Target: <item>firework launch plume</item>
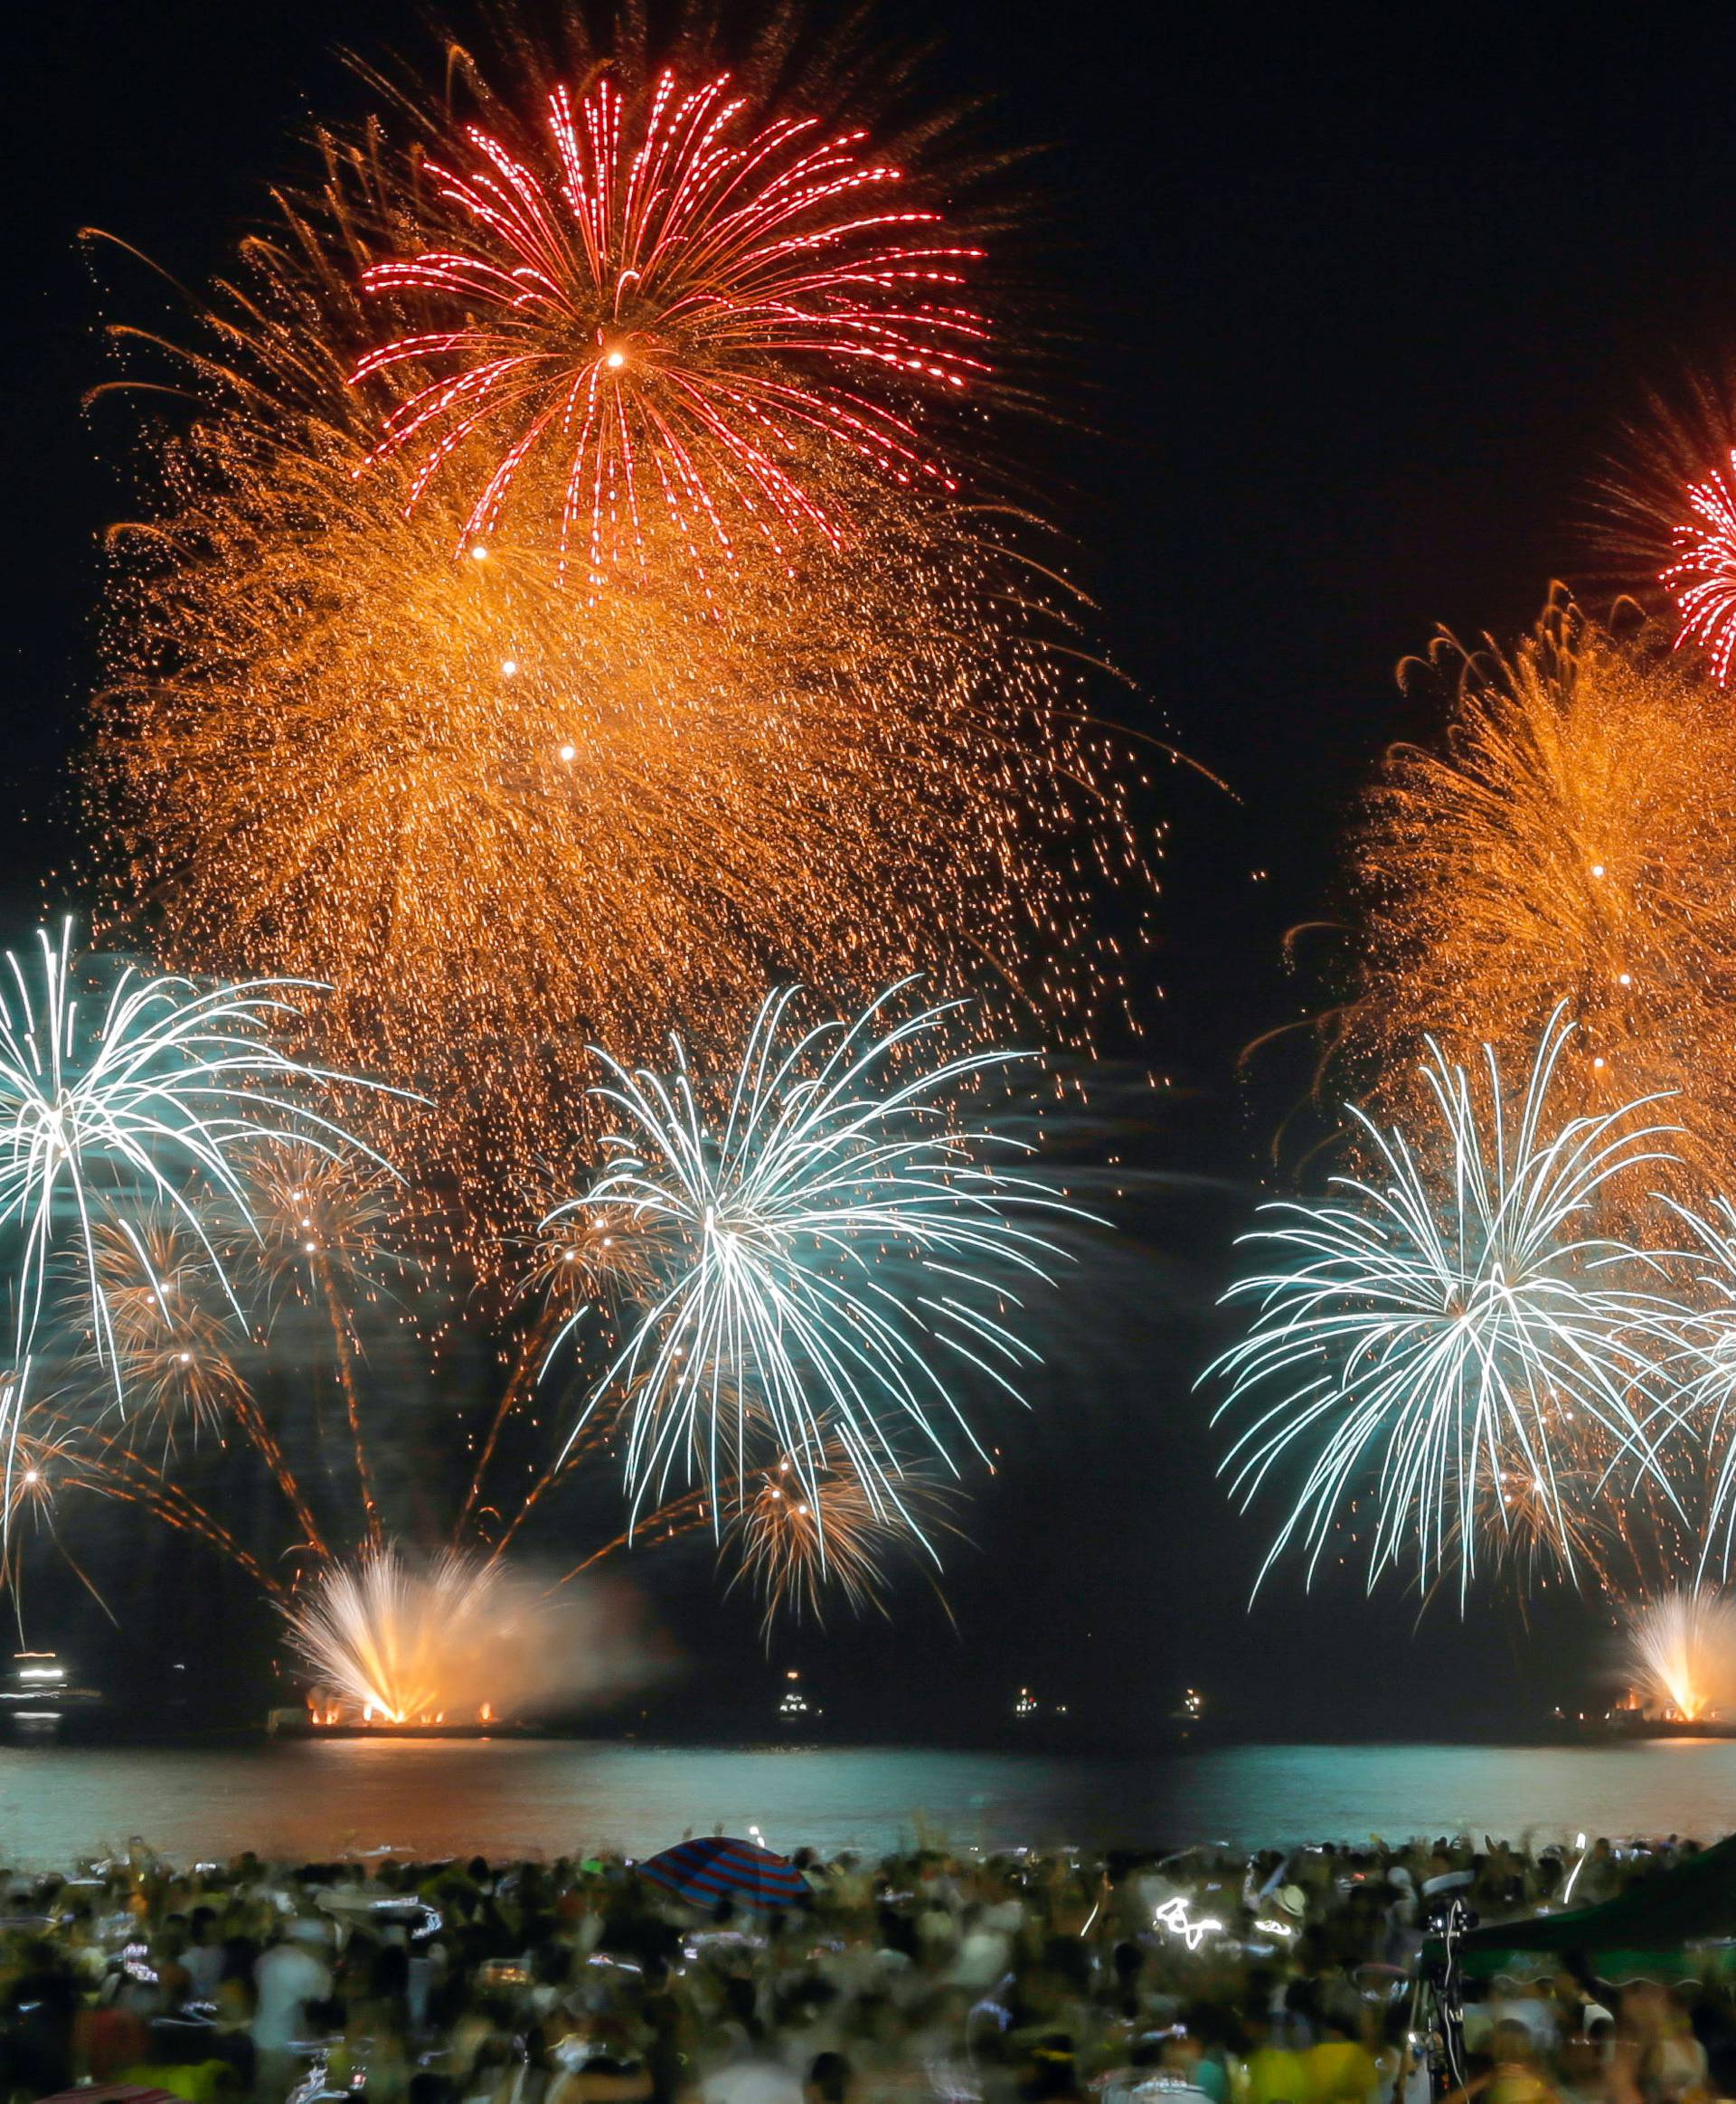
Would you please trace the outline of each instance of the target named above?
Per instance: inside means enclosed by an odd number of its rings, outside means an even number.
[[[619,1684],[620,1659],[582,1595],[552,1593],[496,1561],[448,1551],[423,1567],[409,1563],[394,1546],[383,1545],[349,1563],[328,1563],[285,1613],[291,1647],[311,1678],[316,1712],[336,1708],[362,1720],[398,1724],[511,1721],[542,1713]]]
[[[1736,994],[1736,750],[1726,700],[1654,638],[1618,641],[1560,599],[1511,656],[1442,640],[1435,659],[1457,682],[1448,730],[1439,750],[1395,747],[1370,801],[1354,854],[1362,922],[1359,995],[1335,1019],[1347,1071],[1378,1112],[1400,1119],[1433,1115],[1426,1040],[1437,1042],[1451,1061],[1475,1065],[1488,1044],[1507,1074],[1519,1072],[1558,1005],[1576,1027],[1558,1051],[1552,1090],[1563,1112],[1595,1117],[1637,1098],[1667,1091],[1676,1164],[1658,1163],[1651,1187],[1625,1179],[1619,1195],[1646,1209],[1653,1187],[1706,1210],[1724,1190],[1736,1096],[1736,1036],[1727,1025]],[[1650,1235],[1661,1225],[1655,1208],[1623,1226]]]
[[[958,1004],[936,1005],[892,1020],[908,982],[891,987],[854,1020],[793,1028],[794,987],[767,998],[727,1081],[696,1080],[678,1043],[670,1076],[606,1061],[613,1079],[597,1093],[619,1121],[600,1175],[553,1217],[580,1219],[598,1207],[655,1237],[656,1286],[640,1299],[627,1342],[601,1376],[588,1409],[619,1402],[628,1484],[637,1505],[679,1470],[705,1482],[720,1507],[727,1479],[751,1468],[759,1441],[782,1459],[825,1527],[825,1470],[846,1468],[879,1512],[899,1513],[900,1432],[944,1456],[955,1434],[968,1439],[958,1380],[976,1377],[1017,1398],[1016,1376],[1040,1356],[1014,1323],[1023,1288],[1045,1285],[1061,1249],[1043,1229],[1078,1213],[1043,1177],[997,1162],[1030,1150],[954,1107],[959,1096],[1021,1056],[997,1050],[931,1056]]]
[[[900,169],[867,156],[861,131],[828,132],[807,116],[759,112],[727,74],[687,80],[666,69],[635,88],[607,73],[578,97],[564,84],[552,90],[533,146],[523,152],[472,124],[452,162],[429,160],[429,247],[365,269],[367,292],[409,307],[418,322],[363,356],[353,379],[408,378],[369,460],[406,455],[416,464],[406,500],[413,507],[439,476],[463,481],[469,502],[453,552],[473,551],[533,478],[524,470],[553,455],[552,539],[563,571],[574,547],[593,588],[623,560],[646,567],[646,515],[660,514],[696,562],[731,559],[739,538],[757,533],[779,558],[796,536],[842,537],[844,524],[829,489],[811,479],[812,457],[867,468],[902,487],[927,479],[949,493],[955,480],[910,419],[920,397],[958,392],[986,374],[986,324],[962,298],[966,274],[982,252],[940,232],[938,213],[911,199]]]
[[[1672,1591],[1629,1610],[1627,1660],[1648,1710],[1686,1723],[1702,1722],[1736,1705],[1736,1602],[1712,1590],[1697,1588]]]
[[[1220,1411],[1244,1419],[1222,1466],[1243,1505],[1268,1492],[1288,1497],[1261,1577],[1293,1546],[1306,1551],[1310,1577],[1331,1557],[1363,1554],[1369,1584],[1411,1558],[1425,1583],[1456,1574],[1462,1604],[1480,1564],[1544,1546],[1571,1576],[1587,1537],[1585,1501],[1618,1497],[1639,1477],[1672,1495],[1653,1450],[1667,1422],[1660,1369],[1676,1345],[1679,1312],[1656,1259],[1597,1228],[1612,1186],[1647,1180],[1669,1159],[1668,1108],[1645,1099],[1580,1117],[1561,1101],[1560,1071],[1574,1050],[1574,1027],[1558,1014],[1547,1023],[1517,1102],[1505,1099],[1501,1061],[1488,1050],[1479,1076],[1431,1047],[1426,1073],[1434,1129],[1387,1127],[1353,1109],[1368,1175],[1336,1177],[1326,1201],[1276,1203],[1247,1240],[1277,1265],[1237,1280],[1225,1299],[1254,1307],[1247,1334],[1208,1371],[1230,1384]]]

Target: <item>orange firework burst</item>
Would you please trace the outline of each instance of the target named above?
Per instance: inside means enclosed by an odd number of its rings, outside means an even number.
[[[195,1429],[219,1431],[246,1396],[246,1382],[239,1362],[250,1340],[245,1323],[219,1286],[215,1261],[179,1218],[155,1209],[139,1221],[102,1221],[92,1230],[96,1265],[128,1393],[140,1407],[137,1429],[156,1428],[170,1448],[184,1420]],[[98,1368],[91,1383],[99,1394],[102,1381]]]
[[[788,1458],[743,1477],[741,1499],[723,1545],[738,1561],[731,1586],[745,1581],[763,1600],[762,1633],[768,1637],[780,1613],[824,1624],[826,1601],[834,1595],[858,1616],[873,1609],[883,1613],[892,1561],[914,1559],[936,1571],[939,1564],[931,1535],[958,1532],[948,1518],[956,1495],[919,1471],[899,1475],[876,1497],[840,1444],[828,1440],[818,1465],[799,1473]]]
[[[865,994],[919,962],[945,984],[991,982],[1071,1041],[1088,1038],[1119,971],[1091,931],[1091,894],[1106,875],[1144,887],[1148,866],[1118,746],[1090,722],[1069,636],[1005,538],[1016,525],[914,498],[885,476],[863,477],[818,429],[794,435],[805,487],[854,505],[853,531],[840,545],[820,533],[781,553],[761,535],[743,535],[720,595],[697,573],[676,521],[646,510],[637,543],[646,565],[587,599],[561,586],[555,538],[516,532],[566,487],[564,464],[527,455],[514,486],[525,504],[466,561],[451,559],[471,503],[399,452],[380,458],[367,408],[346,382],[367,327],[360,261],[394,217],[397,177],[332,150],[323,196],[291,212],[278,241],[251,242],[238,285],[219,292],[192,371],[202,404],[190,427],[162,440],[156,515],[118,533],[108,637],[115,679],[99,709],[95,770],[107,835],[122,844],[118,907],[146,906],[166,954],[203,969],[231,958],[330,983],[319,1025],[330,1052],[421,1090],[436,1108],[381,1100],[396,1156],[414,1163],[479,1253],[539,1163],[566,1175],[584,1115],[578,1074],[593,1039],[633,1061],[654,1056],[677,1024],[690,1043],[727,1037],[774,977],[804,977]]]
[[[1728,1135],[1736,1118],[1736,1044],[1726,1021],[1736,995],[1736,847],[1728,817],[1736,797],[1736,752],[1726,701],[1653,635],[1618,641],[1560,599],[1511,656],[1441,638],[1432,661],[1457,677],[1449,727],[1440,750],[1395,747],[1373,795],[1354,853],[1363,921],[1358,996],[1335,1018],[1344,1050],[1382,1109],[1397,1115],[1414,1104],[1426,1038],[1433,1037],[1451,1061],[1474,1065],[1486,1043],[1515,1071],[1558,1004],[1577,1027],[1557,1085],[1587,1114],[1660,1091],[1682,1165],[1658,1179],[1703,1208],[1725,1187]]]
[[[904,195],[902,171],[863,156],[863,132],[826,133],[813,118],[758,115],[727,74],[691,82],[666,69],[636,90],[605,75],[578,101],[564,85],[548,94],[544,137],[523,154],[476,125],[466,127],[467,168],[428,164],[442,217],[429,233],[438,245],[365,270],[369,292],[426,302],[433,326],[411,328],[366,354],[353,378],[411,375],[370,458],[420,456],[405,500],[413,508],[452,458],[486,459],[458,537],[462,547],[491,533],[538,456],[558,455],[559,561],[582,532],[593,585],[625,546],[647,568],[644,517],[656,507],[699,562],[703,542],[727,560],[742,530],[756,530],[778,554],[794,534],[841,537],[836,492],[814,476],[814,456],[864,466],[899,484],[956,485],[911,420],[912,396],[958,392],[986,373],[985,321],[960,300],[966,270],[983,252],[939,237],[939,215]]]

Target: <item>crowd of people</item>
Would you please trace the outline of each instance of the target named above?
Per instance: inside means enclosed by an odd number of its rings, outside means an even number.
[[[64,1876],[5,1879],[0,1929],[0,2099],[40,2099],[80,2084],[135,2083],[210,2104],[363,2096],[388,2104],[1426,2104],[1431,2087],[1428,2005],[1414,1999],[1416,1961],[1439,1895],[1458,1892],[1488,1921],[1607,1898],[1667,1866],[1688,1845],[1539,1851],[1464,1840],[1266,1854],[978,1854],[930,1846],[886,1860],[793,1858],[810,1892],[807,1903],[765,1909],[738,1900],[688,1906],[616,1857],[536,1863],[267,1864],[251,1856],[176,1870],[141,1848]],[[1468,1984],[1461,2098],[1508,2104],[1688,2104],[1736,2096],[1736,1986],[1704,1952],[1673,1978],[1603,1981],[1582,1960]]]

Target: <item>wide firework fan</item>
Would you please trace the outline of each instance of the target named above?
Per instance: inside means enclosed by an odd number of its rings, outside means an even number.
[[[1641,1478],[1667,1504],[1673,1495],[1655,1451],[1671,1420],[1663,1370],[1678,1347],[1680,1312],[1659,1258],[1597,1229],[1616,1186],[1646,1181],[1669,1156],[1670,1127],[1648,1099],[1584,1117],[1557,1109],[1554,1090],[1574,1028],[1558,1014],[1547,1023],[1518,1102],[1508,1102],[1497,1058],[1486,1052],[1479,1078],[1431,1048],[1426,1078],[1436,1112],[1429,1127],[1407,1133],[1353,1110],[1369,1174],[1337,1177],[1326,1201],[1274,1203],[1247,1240],[1280,1264],[1237,1279],[1225,1299],[1254,1307],[1248,1333],[1207,1371],[1230,1385],[1218,1414],[1244,1418],[1222,1466],[1242,1503],[1280,1489],[1288,1501],[1260,1575],[1294,1546],[1305,1550],[1311,1576],[1327,1557],[1365,1540],[1368,1583],[1411,1558],[1425,1583],[1455,1571],[1462,1602],[1481,1563],[1519,1552],[1528,1560],[1547,1543],[1562,1570],[1574,1573],[1589,1541],[1582,1502],[1616,1495]]]
[[[542,1588],[493,1558],[448,1551],[424,1565],[410,1562],[394,1545],[380,1545],[348,1561],[330,1561],[283,1611],[291,1649],[314,1683],[314,1703],[354,1720],[404,1725],[513,1719],[556,1705],[601,1679],[599,1658],[585,1661],[580,1601]]]
[[[578,99],[562,84],[548,93],[540,138],[522,152],[475,124],[465,128],[461,169],[430,158],[431,247],[367,268],[364,285],[429,316],[363,356],[353,378],[410,375],[370,458],[416,457],[407,500],[413,506],[439,476],[467,473],[474,496],[458,535],[460,551],[493,531],[510,498],[525,495],[526,464],[555,455],[556,539],[562,568],[576,536],[592,584],[626,555],[643,569],[646,514],[663,514],[696,561],[731,558],[742,533],[758,533],[778,553],[791,536],[843,533],[837,491],[812,476],[815,457],[868,468],[901,486],[927,478],[948,492],[955,481],[910,420],[907,398],[958,391],[985,373],[986,322],[961,300],[966,270],[982,253],[939,232],[939,214],[910,197],[900,169],[865,156],[862,131],[830,132],[807,115],[760,112],[727,75],[686,80],[666,68],[637,84],[606,74]]]
[[[955,1434],[969,1441],[958,1379],[968,1373],[1016,1397],[1015,1375],[1040,1355],[1012,1321],[1022,1286],[1043,1284],[1061,1252],[1051,1231],[1063,1218],[1084,1219],[1052,1182],[1014,1165],[1030,1147],[957,1108],[971,1089],[1022,1055],[988,1049],[924,1060],[959,1004],[939,1004],[891,1019],[908,981],[885,991],[855,1019],[791,1028],[795,987],[765,1001],[727,1080],[696,1081],[679,1046],[671,1076],[607,1062],[614,1078],[597,1093],[620,1121],[600,1174],[552,1217],[581,1219],[596,1208],[653,1238],[653,1286],[640,1295],[627,1339],[600,1377],[586,1411],[620,1409],[627,1474],[636,1507],[681,1469],[709,1486],[715,1511],[729,1501],[729,1485],[769,1452],[785,1460],[824,1528],[826,1474],[846,1468],[879,1513],[898,1513],[901,1435],[944,1457]]]
[[[1736,1705],[1736,1602],[1713,1590],[1681,1587],[1629,1609],[1625,1656],[1643,1697],[1656,1712],[1685,1723],[1702,1722]]]

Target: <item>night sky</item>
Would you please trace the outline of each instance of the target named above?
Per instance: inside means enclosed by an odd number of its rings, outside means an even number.
[[[889,34],[932,34],[936,97],[986,91],[992,140],[1047,149],[1029,170],[1031,269],[1059,335],[1056,420],[1024,432],[1025,459],[1099,609],[1099,637],[1139,691],[1122,711],[1225,778],[1233,799],[1178,771],[1161,787],[1171,829],[1146,1055],[1178,1088],[1118,1143],[1147,1174],[1127,1214],[1127,1260],[1078,1285],[1082,1333],[1027,1420],[998,1420],[1005,1470],[972,1509],[946,1583],[957,1631],[919,1582],[898,1596],[898,1620],[757,1651],[750,1607],[719,1603],[702,1565],[656,1591],[655,1613],[688,1667],[664,1712],[698,1731],[766,1715],[786,1656],[800,1663],[840,1729],[968,1735],[996,1724],[1022,1682],[1069,1704],[1092,1735],[1141,1737],[1191,1680],[1250,1730],[1414,1735],[1522,1723],[1591,1684],[1609,1641],[1590,1607],[1552,1607],[1527,1629],[1511,1606],[1364,1602],[1354,1580],[1305,1598],[1292,1575],[1246,1612],[1261,1534],[1224,1507],[1194,1377],[1217,1335],[1209,1311],[1269,1165],[1269,1137],[1306,1087],[1306,1061],[1278,1053],[1238,1077],[1239,1049],[1326,997],[1330,943],[1305,944],[1288,971],[1283,930],[1331,913],[1345,814],[1385,743],[1429,727],[1392,672],[1439,624],[1510,636],[1584,559],[1575,524],[1599,454],[1646,388],[1736,341],[1736,138],[1728,118],[1736,24],[1690,40],[1656,12],[1506,10],[1493,38],[1463,9],[1298,12],[1279,25],[1247,10],[935,0],[885,9]],[[23,934],[77,847],[67,762],[81,741],[100,530],[123,506],[126,415],[80,404],[108,370],[99,329],[106,308],[75,236],[100,225],[194,285],[222,267],[311,116],[360,114],[366,99],[335,48],[428,50],[411,0],[153,0],[150,5],[66,2],[14,33],[5,74],[6,322],[0,341],[5,751],[0,789],[0,887],[10,931]],[[121,1677],[183,1655],[256,1687],[266,1637],[228,1576],[156,1546],[136,1550],[121,1643],[44,1567],[35,1575],[32,1637],[81,1646]]]

